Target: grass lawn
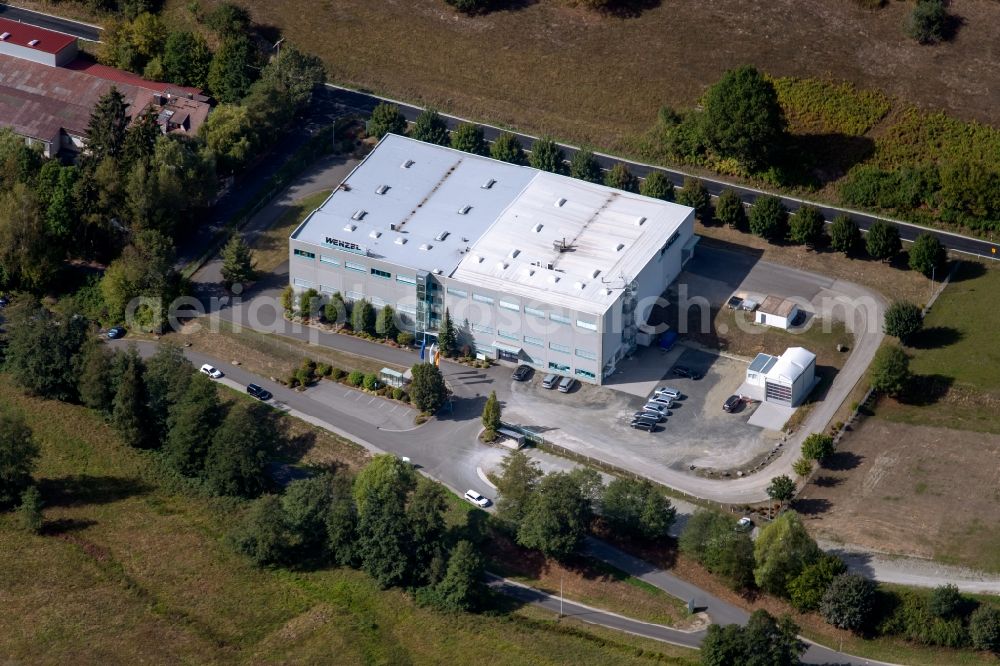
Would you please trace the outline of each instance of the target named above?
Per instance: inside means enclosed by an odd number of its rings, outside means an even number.
[[[9,409],[23,412],[44,450],[36,475],[46,497],[46,530],[43,536],[27,535],[15,528],[11,514],[0,514],[0,570],[4,571],[3,612],[0,616],[0,654],[16,662],[44,664],[78,663],[305,662],[424,664],[467,661],[504,664],[645,664],[652,660],[693,666],[693,651],[573,624],[551,622],[530,608],[496,615],[443,615],[414,605],[408,596],[398,590],[380,591],[363,573],[338,569],[311,571],[258,570],[230,551],[222,539],[240,506],[224,501],[195,497],[173,490],[158,476],[146,455],[122,445],[110,428],[82,407],[26,397],[0,374],[0,398]]]
[[[268,229],[257,236],[254,240],[252,245],[254,257],[257,263],[257,270],[263,273],[269,273],[288,260],[288,239],[291,233],[304,219],[307,215],[320,206],[330,194],[330,190],[325,190],[307,196],[297,201]]]

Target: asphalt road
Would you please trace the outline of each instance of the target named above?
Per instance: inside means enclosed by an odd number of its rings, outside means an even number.
[[[5,4],[0,4],[0,17],[20,22],[69,35],[85,40],[99,42],[101,38],[102,28],[77,21],[17,7]]]
[[[780,196],[787,208],[793,212],[806,202],[820,209],[829,222],[839,215],[848,213],[862,230],[867,230],[875,220],[885,220],[897,225],[903,241],[913,241],[920,233],[931,232],[950,250],[984,258],[1000,259],[1000,244],[949,232],[931,229],[902,221],[861,212],[812,202],[789,196]],[[368,114],[379,103],[387,101],[397,104],[408,121],[414,121],[424,108],[398,101],[328,83],[326,87],[326,96],[347,110]],[[605,171],[618,162],[624,162],[635,176],[643,178],[653,171],[659,171],[668,177],[675,185],[680,186],[686,176],[692,175],[676,169],[667,169],[600,153],[594,153]],[[717,196],[725,189],[731,189],[737,192],[746,204],[752,205],[758,196],[771,193],[760,190],[698,175],[712,196]],[[483,127],[486,139],[492,141],[505,130],[478,122]],[[513,131],[527,151],[530,149],[536,137]],[[442,114],[451,129],[469,120],[460,117]],[[579,148],[565,144],[560,144],[568,160]]]

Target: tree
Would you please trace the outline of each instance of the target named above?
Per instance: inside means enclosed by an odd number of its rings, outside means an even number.
[[[482,561],[474,547],[469,541],[460,540],[451,551],[445,576],[436,586],[435,591],[439,603],[444,609],[456,611],[469,611],[476,607],[479,594],[479,581],[482,571]]]
[[[717,540],[720,534],[734,531],[736,522],[729,517],[714,511],[706,510],[697,510],[687,521],[678,539],[678,545],[681,552],[703,563],[706,559],[713,542]]]
[[[294,315],[295,292],[293,287],[289,284],[283,288],[280,298],[284,314],[286,318],[290,318]]]
[[[714,214],[716,219],[721,223],[725,224],[734,229],[745,230],[747,226],[747,217],[745,208],[739,195],[734,190],[728,189],[724,189],[716,201]]]
[[[813,466],[813,461],[805,456],[796,460],[793,464],[793,470],[799,477],[806,477],[812,472]]]
[[[602,170],[598,161],[591,150],[580,148],[571,158],[569,170],[569,175],[574,178],[593,183],[598,183],[602,182]]]
[[[170,407],[168,412],[165,454],[172,467],[185,476],[198,477],[203,473],[208,449],[220,420],[221,410],[217,389],[213,381],[202,373],[193,373],[187,383],[186,389]]]
[[[261,494],[266,484],[265,466],[269,458],[281,444],[283,439],[278,429],[276,417],[268,406],[237,402],[229,410],[222,423],[216,430],[207,451],[205,463],[205,481],[217,494],[252,498]]]
[[[43,504],[40,493],[35,485],[30,485],[21,495],[21,500],[17,510],[18,521],[22,529],[28,533],[37,534],[41,531],[44,521],[42,510]]]
[[[792,479],[785,475],[773,477],[766,490],[768,496],[773,500],[784,502],[790,500],[794,495],[796,488],[795,483]]]
[[[874,390],[894,397],[900,395],[905,389],[910,379],[909,358],[901,348],[895,345],[882,346],[876,353],[871,364],[871,385]]]
[[[894,225],[877,219],[869,228],[866,237],[866,249],[869,255],[874,259],[885,261],[891,260],[901,249],[901,243],[898,228]]]
[[[234,233],[222,250],[222,263],[221,272],[224,286],[229,290],[236,284],[246,285],[254,280],[256,262],[253,257],[252,251],[240,234]]]
[[[955,584],[948,584],[938,586],[933,589],[928,600],[928,608],[932,614],[939,618],[946,620],[960,615],[962,608],[966,605],[967,601],[961,594]]]
[[[809,611],[818,608],[824,596],[835,578],[846,572],[846,566],[840,558],[829,554],[822,554],[816,562],[806,566],[799,575],[788,583],[788,591],[791,602],[799,611]]]
[[[515,164],[522,165],[526,164],[527,162],[521,143],[514,134],[507,132],[502,132],[492,144],[490,147],[490,156],[495,159]]]
[[[485,430],[484,437],[487,441],[493,441],[500,427],[501,413],[501,408],[495,392],[492,390],[484,406],[482,414],[482,423]]]
[[[236,550],[247,556],[258,566],[272,565],[284,560],[288,542],[288,538],[281,498],[271,493],[259,498],[251,504],[248,512],[230,538]]]
[[[313,320],[319,318],[321,311],[321,297],[318,291],[313,288],[308,288],[299,293],[298,299],[299,303],[299,315],[304,320]],[[368,318],[372,323],[366,328],[364,332],[371,332],[374,328],[374,310],[370,304],[368,304],[369,312],[364,312],[365,320],[360,324],[368,324]]]
[[[431,584],[438,583],[431,576],[432,569],[431,564],[436,558],[442,559],[444,552],[443,541],[446,530],[444,515],[447,508],[446,495],[441,485],[424,477],[420,477],[406,509],[406,515],[409,526],[411,545],[410,554],[412,561],[412,570],[411,577]]]
[[[123,148],[121,161],[123,168],[127,170],[153,157],[158,139],[162,137],[162,131],[159,125],[156,112],[151,108],[147,108],[137,116],[127,129]]]
[[[243,34],[249,31],[252,25],[252,17],[245,8],[230,2],[223,2],[210,11],[205,18],[205,23],[220,36],[235,34]]]
[[[13,505],[31,485],[33,472],[41,452],[34,439],[31,429],[19,415],[5,413],[0,415],[0,508],[5,508]]]
[[[800,656],[806,651],[806,644],[798,639],[798,627],[787,616],[778,621],[765,610],[755,610],[744,627],[733,625],[722,626],[717,624],[710,625],[701,647],[701,663],[706,666],[730,666],[736,664],[751,666],[795,666],[800,663]]]
[[[829,435],[822,433],[812,433],[805,438],[801,448],[803,457],[807,459],[821,462],[832,455],[835,451],[833,438]]]
[[[826,621],[836,627],[853,631],[861,630],[867,625],[874,609],[876,590],[876,584],[857,574],[843,573],[834,578],[819,604],[820,611]]]
[[[606,186],[611,187],[629,192],[636,192],[638,189],[638,180],[631,172],[625,164],[621,162],[617,162],[605,175],[604,182]]]
[[[114,394],[110,383],[111,363],[111,355],[106,346],[101,342],[91,339],[84,344],[80,358],[80,372],[78,382],[78,391],[81,403],[88,407],[109,416],[111,411]]]
[[[884,329],[887,334],[896,337],[903,343],[923,327],[923,316],[920,308],[910,302],[898,301],[890,305],[886,310],[884,316]]]
[[[736,521],[731,516],[707,510],[699,510],[694,513],[688,521],[679,538],[680,551],[702,563],[709,571],[727,579],[733,588],[738,590],[751,588],[754,583],[754,546],[748,532],[736,530]]]
[[[437,145],[445,146],[449,145],[450,138],[446,122],[435,109],[428,108],[419,114],[410,130],[410,136],[415,139]]]
[[[50,311],[27,299],[23,302],[9,307],[5,312],[7,335],[4,366],[18,385],[33,394],[56,400],[69,401],[76,399],[77,393],[76,357],[87,335],[87,321],[79,316],[65,316],[58,318]]]
[[[458,352],[458,342],[454,325],[451,317],[449,308],[446,307],[439,326],[438,345],[442,355],[446,357],[452,357]]]
[[[349,310],[346,302],[340,292],[338,291],[332,294],[323,309],[323,318],[325,322],[338,325],[342,325],[347,323]]]
[[[394,455],[378,455],[357,476],[354,486],[354,494],[358,515],[356,549],[362,567],[380,586],[385,587],[402,583],[410,572],[412,538],[408,518],[400,508],[405,505],[407,494],[416,485],[415,474],[411,468]]]
[[[255,78],[254,68],[258,63],[257,53],[249,38],[242,34],[227,34],[212,59],[207,76],[208,86],[215,98],[222,103],[236,103],[247,94]]]
[[[206,88],[208,80],[208,74],[212,60],[212,54],[207,43],[203,37],[189,31],[179,30],[170,33],[166,40],[162,60],[163,73],[166,80],[177,85]]]
[[[675,201],[675,190],[673,182],[663,173],[659,171],[651,171],[643,180],[639,188],[639,194],[665,201]]]
[[[146,393],[143,378],[144,365],[134,346],[131,346],[124,356],[123,370],[119,378],[112,408],[111,422],[125,443],[137,447],[145,446],[148,442],[148,416],[146,410]]]
[[[489,154],[489,150],[485,141],[482,127],[471,123],[462,123],[451,133],[450,142],[452,148],[479,155],[485,155]]]
[[[331,484],[331,498],[330,507],[326,520],[327,550],[334,563],[343,566],[351,566],[356,564],[357,510],[353,493],[353,480],[346,472],[338,471],[333,477]]]
[[[183,350],[179,345],[162,340],[157,346],[156,352],[145,362],[144,380],[147,398],[147,410],[151,430],[157,442],[165,442],[168,432],[168,419],[171,408],[184,397],[188,386],[195,373],[192,363],[185,357]]]
[[[131,313],[130,325],[158,333],[167,323],[167,306],[179,292],[179,277],[175,269],[173,243],[160,232],[153,230],[144,230],[135,234],[132,242],[107,269],[100,283],[101,291],[110,319],[117,322],[125,321],[127,314]]]
[[[671,505],[670,501],[647,480],[624,478],[614,478],[608,485],[603,494],[602,505],[602,516],[615,531],[633,535],[650,540],[660,539],[667,535],[676,518],[676,509]]]
[[[371,117],[367,125],[368,134],[379,140],[389,133],[405,135],[408,123],[397,105],[381,102],[373,109]]]
[[[232,174],[244,166],[252,157],[259,141],[257,130],[253,125],[253,120],[247,107],[235,104],[218,104],[199,130],[199,135],[218,162],[219,171],[225,174]]]
[[[554,173],[560,174],[565,172],[565,157],[563,152],[553,139],[549,137],[543,137],[534,141],[531,147],[531,151],[528,159],[531,166],[537,169]]]
[[[946,256],[944,247],[938,239],[928,231],[919,235],[910,248],[908,264],[910,269],[921,273],[929,278],[945,265]]]
[[[375,326],[376,314],[374,308],[368,300],[364,299],[353,302],[351,310],[351,327],[354,332],[371,335],[375,333]]]
[[[846,256],[848,256],[859,247],[861,240],[861,233],[857,226],[849,216],[845,215],[840,215],[834,219],[830,226],[829,230],[831,247],[835,250],[841,252]]]
[[[520,522],[527,510],[529,500],[536,489],[539,481],[543,476],[543,472],[538,468],[538,463],[521,450],[508,453],[501,462],[499,475],[495,482],[499,495],[497,502],[498,514],[503,520],[515,525]]]
[[[811,248],[815,248],[821,242],[825,232],[825,219],[817,207],[803,204],[791,218],[790,222],[789,239],[794,243],[806,245]]]
[[[990,604],[981,604],[971,615],[969,621],[969,632],[972,645],[977,649],[996,653],[1000,653],[1000,607]]]
[[[35,292],[44,289],[58,272],[63,258],[60,242],[54,243],[48,232],[46,219],[37,198],[27,185],[16,182],[10,189],[0,192],[0,280],[6,287],[17,287]]]
[[[312,100],[314,90],[326,81],[326,73],[321,59],[317,56],[305,54],[289,44],[284,44],[280,49],[277,55],[270,60],[261,72],[261,77],[258,85],[266,86],[280,95],[293,111],[303,110]]]
[[[815,542],[809,535],[796,512],[787,511],[762,529],[754,545],[754,553],[757,566],[754,571],[755,582],[763,591],[782,596],[787,596],[789,583],[797,577],[807,566],[816,562],[822,553]]]
[[[121,155],[124,147],[128,122],[127,104],[123,94],[113,85],[110,90],[100,98],[90,116],[87,133],[87,147],[86,160],[90,163],[100,162],[107,158],[116,159]]]
[[[752,233],[773,243],[783,240],[788,232],[788,212],[780,198],[770,195],[762,195],[756,199],[750,211],[749,218],[749,227]]]
[[[726,72],[719,81],[707,91],[704,102],[703,131],[709,146],[722,156],[735,158],[749,169],[754,170],[769,164],[773,156],[785,139],[786,121],[773,83],[752,66],[746,65]]]
[[[523,546],[540,550],[547,555],[560,558],[567,557],[577,551],[583,540],[592,517],[591,503],[584,495],[578,483],[568,473],[558,472],[546,475],[539,484],[537,491],[530,496],[526,512],[518,528],[517,542]]]
[[[326,473],[308,478],[295,480],[289,484],[281,498],[282,513],[289,536],[289,551],[293,553],[296,561],[317,561],[325,558],[328,540],[327,523],[332,501],[332,477]]]
[[[945,40],[949,18],[945,8],[943,0],[917,0],[912,11],[907,18],[905,29],[906,34],[920,44],[933,44]]]
[[[683,183],[681,192],[677,195],[677,203],[694,208],[697,218],[704,223],[711,221],[713,213],[711,203],[711,199],[707,189],[701,180],[689,177],[685,177]]]
[[[437,366],[431,363],[418,363],[412,367],[412,378],[409,388],[409,393],[412,404],[421,412],[432,414],[439,409],[447,397],[447,389],[443,376]]]
[[[375,332],[385,339],[395,339],[398,333],[398,330],[395,323],[395,312],[391,305],[386,304],[379,311],[375,323]]]

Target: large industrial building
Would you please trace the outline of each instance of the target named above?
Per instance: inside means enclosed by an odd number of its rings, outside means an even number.
[[[635,346],[639,324],[644,324],[654,303],[692,255],[697,238],[693,233],[694,210],[680,205],[394,135],[387,135],[317,210],[290,235],[290,282],[296,290],[314,288],[326,296],[339,291],[348,302],[367,298],[374,306],[393,305],[402,324],[418,336],[435,335],[446,307],[461,338],[486,357],[517,363],[599,384]]]

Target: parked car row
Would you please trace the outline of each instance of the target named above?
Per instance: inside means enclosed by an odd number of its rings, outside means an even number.
[[[631,428],[652,432],[657,429],[658,424],[665,422],[672,413],[671,409],[675,401],[683,397],[679,390],[669,387],[659,387],[654,391],[640,411],[634,413],[629,424]]]

